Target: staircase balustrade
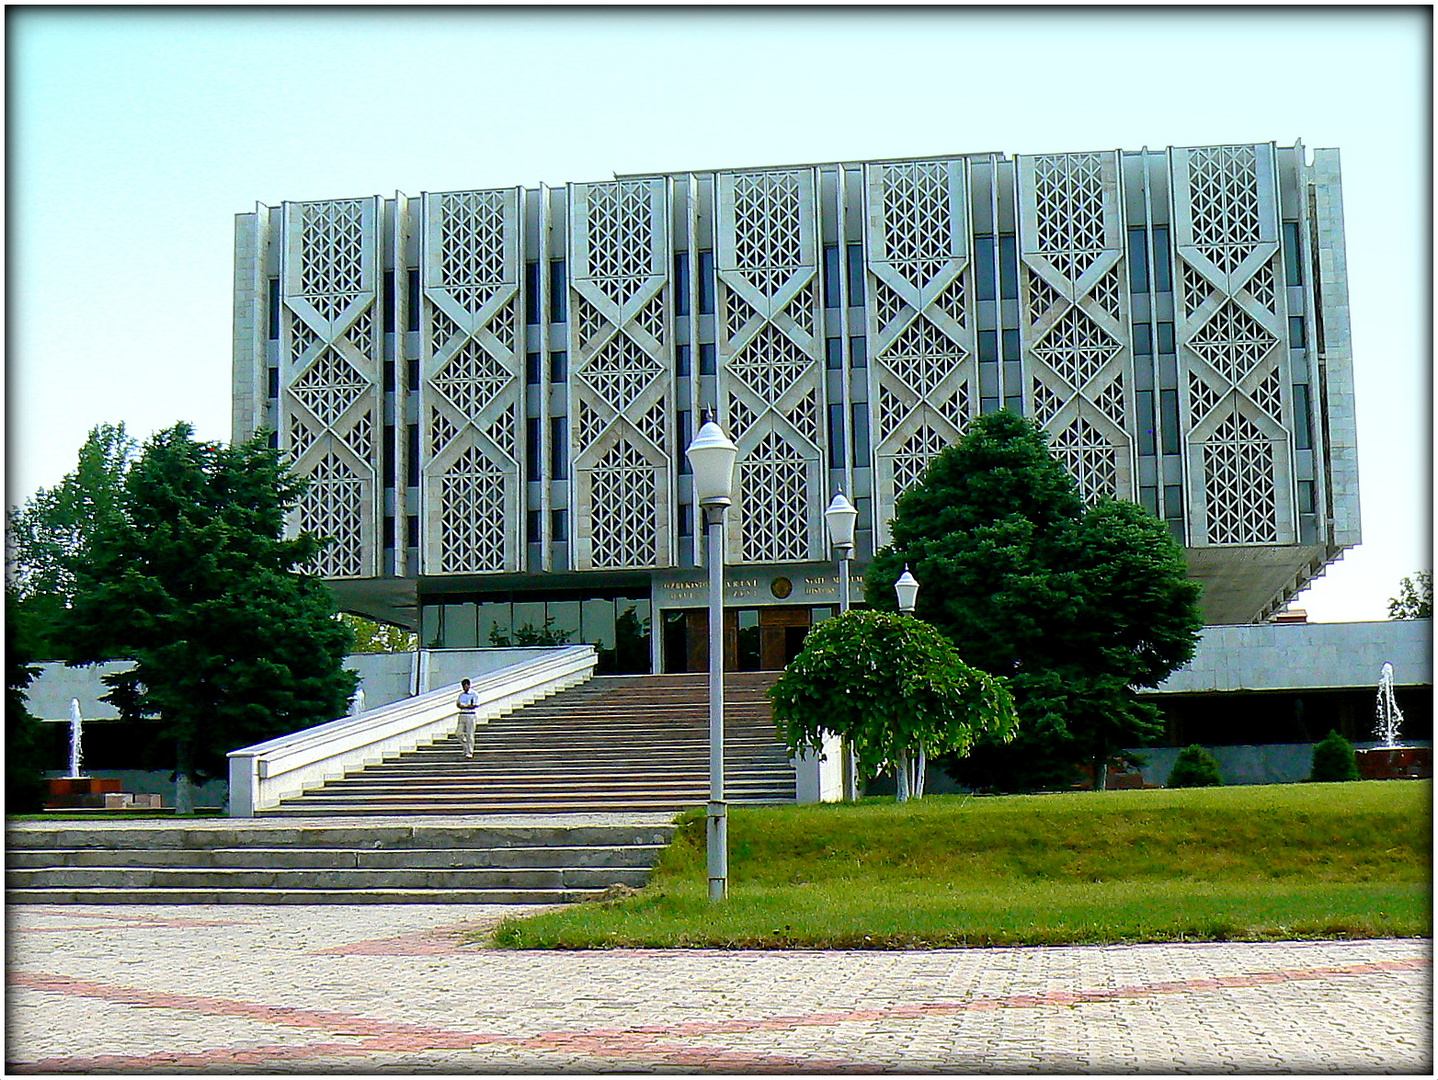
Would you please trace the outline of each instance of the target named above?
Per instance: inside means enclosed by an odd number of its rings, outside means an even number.
[[[461,688],[455,684],[237,750],[229,754],[229,817],[248,817],[344,774],[415,749],[451,733],[459,724],[454,702]],[[593,645],[563,646],[471,680],[471,690],[479,697],[478,720],[481,724],[590,679],[598,659]]]

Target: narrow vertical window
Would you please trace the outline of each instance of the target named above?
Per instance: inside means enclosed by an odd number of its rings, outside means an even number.
[[[540,270],[538,261],[528,261],[526,265],[525,280],[525,293],[526,325],[538,325],[540,321]]]
[[[1306,348],[1306,334],[1303,316],[1290,316],[1288,320],[1290,347],[1296,349]]]
[[[567,480],[567,422],[565,417],[551,417],[550,422],[550,477],[554,480]]]
[[[675,347],[676,376],[686,377],[691,375],[691,345],[681,344]]]
[[[690,279],[689,256],[687,252],[677,252],[674,257],[674,277],[673,281],[674,295],[674,307],[675,315],[681,317],[690,315]]]
[[[714,255],[712,251],[700,251],[698,255],[699,289],[699,315],[713,314],[715,310],[716,283]]]
[[[556,323],[566,322],[567,317],[566,267],[564,258],[550,259],[549,276],[550,321]]]
[[[851,368],[860,369],[867,367],[867,341],[864,336],[850,338],[850,348]]]
[[[1312,450],[1310,387],[1306,384],[1295,384],[1293,388],[1295,449],[1300,450]]]
[[[541,358],[539,352],[527,352],[526,357],[526,385],[537,386],[541,384]]]
[[[407,317],[406,328],[411,331],[418,331],[421,327],[421,293],[419,268],[415,267],[407,268]]]
[[[551,542],[560,543],[567,542],[569,538],[568,533],[568,513],[566,509],[556,509],[551,511]]]
[[[1135,395],[1138,410],[1139,436],[1139,454],[1144,455],[1155,455],[1157,451],[1156,431],[1154,407],[1154,395],[1152,390],[1138,390]]]
[[[1132,293],[1145,293],[1149,291],[1149,272],[1146,229],[1138,227],[1128,229],[1129,286]]]
[[[1000,279],[1000,295],[1002,299],[1016,299],[1018,295],[1018,280],[1016,238],[1014,234],[1002,234],[998,240],[998,248]]]
[[[823,297],[825,309],[839,308],[841,295],[839,250],[837,244],[830,244],[823,247]]]
[[[1169,321],[1159,321],[1157,326],[1158,352],[1162,355],[1174,355],[1176,352],[1174,323]]]
[[[1172,292],[1172,265],[1169,241],[1169,226],[1155,226],[1152,233],[1154,253],[1153,280],[1155,292]]]
[[[842,370],[842,339],[838,337],[830,337],[825,340],[826,358],[826,370]]]
[[[681,537],[692,537],[694,528],[694,516],[692,503],[680,503],[678,509],[678,530]]]
[[[847,260],[846,265],[848,296],[849,307],[863,307],[865,302],[864,259],[863,245],[858,243],[852,243],[847,246]]]
[[[395,312],[396,296],[396,289],[395,270],[385,270],[383,277],[382,302],[382,332],[387,333],[394,333],[396,328]]]
[[[1302,269],[1302,250],[1300,240],[1299,221],[1283,221],[1282,226],[1285,274],[1285,285],[1290,286],[1299,286],[1303,284]]]
[[[994,330],[980,330],[977,335],[978,353],[979,362],[997,362],[999,358],[998,339],[998,332]]]
[[[280,316],[281,306],[279,277],[270,277],[268,284],[268,339],[273,340],[278,340],[280,336]]]
[[[412,548],[418,547],[419,543],[418,515],[408,515],[406,518],[406,546]]]
[[[542,543],[542,520],[541,511],[529,509],[526,513],[526,542],[532,544]]]
[[[1002,334],[1002,353],[1004,361],[1016,361],[1020,359],[1020,335],[1018,329],[1003,329]]]
[[[542,478],[541,467],[541,433],[540,420],[536,418],[529,418],[526,422],[526,468],[528,479],[533,480],[538,480]]]
[[[406,430],[407,440],[407,486],[416,488],[419,484],[420,468],[420,431],[418,425],[409,425]]]
[[[979,235],[974,237],[974,241],[976,298],[981,301],[997,299],[995,270],[996,265],[995,238],[991,235]]]
[[[869,468],[870,460],[868,409],[867,403],[853,403],[851,407],[852,465],[857,468]]]
[[[386,392],[391,393],[395,392],[397,379],[396,370],[396,361],[392,359],[386,359],[383,365],[383,387]]]
[[[712,375],[717,373],[717,358],[716,345],[712,343],[701,343],[699,347],[700,361],[700,375]]]
[[[550,381],[556,383],[561,383],[567,381],[567,350],[556,350],[550,352]]]
[[[844,464],[843,456],[844,440],[844,408],[842,404],[829,404],[828,409],[828,436],[829,468],[834,469],[842,468]]]
[[[1315,482],[1311,480],[1300,480],[1298,484],[1298,508],[1300,513],[1311,514],[1316,512],[1315,487]]]
[[[279,397],[279,368],[271,365],[268,369],[267,390],[267,395],[271,400]]]
[[[383,473],[385,486],[392,489],[395,485],[397,477],[396,472],[396,427],[392,423],[384,426],[384,440],[382,449]]]
[[[1162,433],[1163,453],[1168,454],[1176,454],[1180,452],[1178,393],[1177,389],[1160,389],[1160,405],[1162,424]]]
[[[1153,353],[1152,324],[1145,322],[1134,322],[1133,327],[1133,350],[1136,356],[1151,356]]]
[[[677,416],[678,438],[678,458],[679,474],[684,475],[690,474],[692,470],[686,451],[693,438],[693,419],[691,410],[679,410]]]

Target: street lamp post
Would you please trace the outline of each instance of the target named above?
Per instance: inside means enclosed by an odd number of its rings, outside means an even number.
[[[915,796],[922,796],[923,776],[926,762],[922,747],[919,752],[917,775],[912,777],[909,753],[907,747],[901,750],[896,779],[898,801],[906,801],[912,792]],[[914,615],[919,584],[906,565],[903,573],[894,585],[899,608],[902,614]]]
[[[724,525],[727,508],[731,505],[733,471],[737,448],[714,420],[706,420],[685,452],[692,466],[695,500],[705,513],[706,557],[709,570],[709,682],[710,790],[706,834],[710,902],[722,901],[727,893],[727,805],[724,795],[723,664],[723,599]]]
[[[850,564],[854,548],[854,534],[858,511],[840,490],[834,496],[824,515],[831,543],[839,552],[840,583],[839,588],[840,614],[850,611]],[[858,798],[857,766],[852,747],[846,748],[847,765],[844,771],[844,799],[852,801]]]

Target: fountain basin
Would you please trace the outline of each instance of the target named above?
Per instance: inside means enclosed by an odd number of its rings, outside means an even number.
[[[1423,779],[1432,778],[1432,748],[1427,746],[1381,747],[1355,749],[1356,763],[1361,779]]]

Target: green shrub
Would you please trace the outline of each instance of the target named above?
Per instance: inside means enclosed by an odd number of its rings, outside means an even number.
[[[1182,750],[1177,757],[1167,783],[1168,788],[1222,786],[1222,780],[1217,762],[1211,753],[1198,744],[1193,744]]]
[[[1310,780],[1320,782],[1348,781],[1360,779],[1353,746],[1333,729],[1325,738],[1315,745]]]

